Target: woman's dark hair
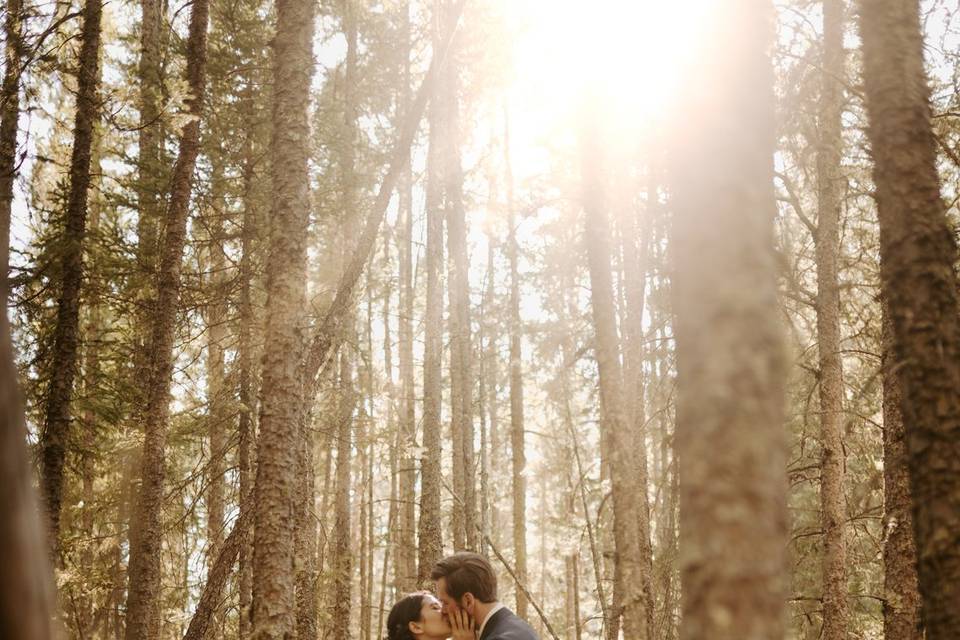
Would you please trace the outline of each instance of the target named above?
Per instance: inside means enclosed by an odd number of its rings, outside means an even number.
[[[414,640],[414,636],[410,630],[409,623],[421,621],[422,617],[421,611],[424,597],[432,594],[425,591],[421,591],[408,594],[395,603],[388,614],[387,623],[387,640]]]

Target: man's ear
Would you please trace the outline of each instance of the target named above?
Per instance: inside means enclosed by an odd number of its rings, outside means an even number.
[[[473,616],[473,608],[477,601],[473,594],[470,592],[466,592],[463,596],[461,600],[462,605],[461,608],[465,610]]]

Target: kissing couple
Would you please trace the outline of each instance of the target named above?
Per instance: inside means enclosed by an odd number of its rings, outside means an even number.
[[[406,595],[393,606],[387,618],[388,633],[387,640],[443,640],[449,638],[456,640],[540,640],[530,625],[516,615],[497,600],[497,579],[490,563],[484,556],[469,552],[459,552],[438,561],[430,572],[435,584],[436,595],[426,591],[417,592]]]

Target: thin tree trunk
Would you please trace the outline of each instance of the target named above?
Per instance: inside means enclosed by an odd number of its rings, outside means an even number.
[[[881,290],[893,326],[894,369],[899,371],[902,413],[905,426],[919,581],[927,639],[953,638],[960,627],[960,404],[960,327],[955,270],[957,248],[940,193],[934,138],[930,123],[929,91],[922,56],[922,40],[917,3],[876,0],[861,6],[861,33],[864,56],[864,83],[880,226]]]
[[[416,445],[416,396],[414,376],[413,337],[414,292],[413,283],[413,210],[412,175],[409,158],[410,149],[403,150],[407,157],[400,177],[399,198],[401,225],[399,248],[399,363],[401,382],[400,425],[401,438],[400,442],[401,454],[399,466],[399,519],[396,534],[395,573],[397,591],[404,593],[412,591],[416,588],[416,506],[415,501],[416,461],[411,453]],[[410,111],[410,6],[408,2],[402,6],[402,30],[406,51],[403,67],[402,92],[401,101],[405,118]]]
[[[333,601],[331,623],[331,628],[335,630],[338,638],[352,639],[350,618],[352,605],[352,586],[353,560],[351,550],[351,461],[353,414],[356,402],[353,383],[351,356],[346,353],[341,353],[340,391],[341,397],[337,435],[336,484],[334,546],[332,563],[334,584],[332,589]]]
[[[426,585],[430,580],[430,573],[434,564],[442,556],[442,531],[440,517],[440,484],[441,439],[440,434],[442,331],[442,288],[440,273],[442,261],[443,221],[440,209],[441,191],[438,174],[438,133],[435,118],[436,107],[431,105],[427,166],[426,207],[427,224],[426,243],[426,285],[424,367],[423,380],[423,432],[421,466],[421,492],[418,549],[418,585]]]
[[[819,115],[820,141],[817,157],[818,215],[816,242],[817,282],[817,323],[819,366],[820,425],[822,446],[820,479],[821,516],[824,538],[822,575],[823,601],[823,640],[845,640],[848,628],[845,527],[847,518],[844,495],[843,398],[838,271],[840,201],[844,178],[840,172],[842,148],[841,118],[842,110],[842,80],[844,72],[843,37],[843,0],[824,0],[823,64]]]
[[[596,587],[596,594],[601,610],[604,630],[609,630],[614,617],[609,607],[603,585],[602,560],[594,524],[591,519],[585,484],[586,476],[580,454],[580,445],[570,401],[571,393],[569,370],[574,364],[572,337],[572,328],[567,325],[562,348],[563,359],[561,377],[561,391],[563,398],[563,419],[571,440],[571,447],[575,461],[580,502],[583,512],[590,548],[590,552]],[[572,318],[576,312],[576,303],[564,293],[565,305],[568,310],[567,317]],[[564,292],[572,290],[569,282],[565,282]]]
[[[470,311],[469,264],[467,249],[467,229],[463,198],[463,175],[460,151],[458,80],[459,67],[452,63],[445,65],[442,78],[440,102],[442,106],[444,137],[444,179],[450,279],[449,298],[450,307],[452,446],[454,491],[463,498],[463,505],[454,502],[454,549],[477,550],[475,458],[474,446],[472,348]],[[452,3],[448,1],[440,2],[443,25],[447,33],[456,28],[456,14]],[[451,51],[451,60],[456,55]]]
[[[525,469],[526,465],[522,357],[522,321],[520,315],[519,251],[516,231],[517,223],[514,201],[514,191],[510,144],[510,126],[509,108],[504,106],[504,162],[506,186],[508,238],[507,247],[510,275],[509,364],[509,385],[512,464],[513,536],[515,570],[520,581],[525,584],[527,580],[526,517],[526,486]],[[517,615],[525,619],[527,615],[527,598],[519,587],[516,592]]]
[[[82,355],[82,395],[89,399],[95,396],[104,380],[101,353],[105,332],[101,282],[90,278],[85,287],[84,295],[87,301],[86,311],[82,329],[85,342]],[[89,405],[80,416],[82,447],[80,455],[80,470],[83,506],[81,516],[81,530],[93,535],[95,531],[96,492],[95,494],[97,438],[100,427],[97,412]],[[92,193],[88,214],[88,227],[90,235],[95,238],[100,235],[102,214],[101,165],[103,136],[95,130],[91,161]],[[96,603],[94,593],[85,590],[79,597],[78,633],[82,638],[94,637],[100,620],[105,620],[106,606],[102,609],[100,614],[95,614]],[[80,569],[88,572],[94,569],[97,554],[93,544],[89,543],[83,545],[80,557]],[[94,264],[93,273],[98,265]]]
[[[624,400],[613,286],[611,275],[610,229],[606,207],[596,120],[598,113],[589,109],[582,144],[583,203],[586,214],[585,238],[590,276],[591,302],[595,335],[594,345],[599,375],[602,425],[609,446],[613,507],[616,570],[620,574],[614,588],[620,585],[624,637],[640,640],[650,637],[646,606],[639,526],[640,521],[640,501],[638,495],[643,489],[637,486],[637,476],[627,456],[634,457],[635,438],[627,423],[628,415]]]
[[[254,248],[256,241],[256,213],[254,209],[252,188],[255,165],[252,136],[248,136],[245,146],[244,170],[243,214],[241,236],[239,324],[239,341],[237,358],[239,366],[238,397],[239,401],[238,434],[239,439],[238,452],[240,506],[241,516],[254,505],[252,499],[254,467],[252,456],[254,450],[256,405],[253,334],[256,322],[252,300]],[[239,602],[238,625],[239,640],[248,640],[251,632],[251,609],[253,586],[252,560],[253,556],[252,531],[248,529],[240,539],[238,579]],[[246,122],[251,128],[253,124],[253,113],[248,113]],[[248,100],[253,104],[252,95],[248,95]]]
[[[884,597],[883,605],[884,623],[884,639],[889,640],[923,640],[923,628],[916,562],[916,547],[913,535],[913,524],[907,454],[905,442],[905,428],[901,411],[901,391],[894,364],[893,331],[886,305],[881,301],[883,308],[882,346],[883,354],[884,495],[883,529]]]
[[[13,190],[18,168],[17,148],[18,126],[20,111],[20,91],[19,84],[22,71],[22,0],[7,0],[4,24],[5,43],[4,52],[4,72],[2,84],[0,88],[0,113],[0,270],[0,306],[5,314],[9,295],[9,263],[10,231],[13,196]]]
[[[315,498],[315,479],[314,444],[312,425],[312,414],[305,408],[298,435],[297,468],[297,490],[295,510],[296,516],[295,545],[295,565],[297,569],[296,577],[297,635],[298,640],[314,640],[318,637],[317,554],[317,516],[314,510]]]
[[[221,170],[215,168],[212,179],[213,203],[208,215],[207,226],[209,230],[209,271],[208,294],[210,298],[206,312],[207,335],[206,377],[207,381],[207,432],[210,458],[207,467],[207,484],[205,497],[207,513],[207,554],[208,572],[212,567],[224,537],[224,521],[226,484],[224,475],[227,444],[227,427],[230,420],[226,383],[225,358],[228,282],[226,271],[227,267],[223,246],[223,176]],[[212,637],[223,634],[221,621],[216,618],[210,630]]]
[[[673,147],[673,232],[675,327],[678,363],[678,408],[676,447],[680,468],[680,562],[683,611],[680,633],[683,639],[747,640],[785,637],[787,520],[783,407],[786,364],[781,336],[772,227],[775,204],[772,186],[774,127],[771,62],[766,54],[773,38],[772,6],[755,0],[715,9],[708,17],[713,27],[697,58],[705,61],[704,73],[687,87],[683,103],[691,112]]]
[[[145,640],[156,638],[159,631],[159,599],[162,529],[161,522],[164,476],[164,454],[174,356],[173,350],[181,280],[180,273],[194,169],[199,149],[200,121],[205,92],[206,40],[209,7],[207,0],[195,0],[192,6],[187,47],[187,79],[191,92],[189,111],[194,118],[184,126],[180,139],[179,154],[174,168],[165,234],[160,253],[156,284],[157,299],[152,309],[149,347],[147,351],[146,402],[142,416],[145,438],[141,456],[141,486],[131,526],[125,640]]]
[[[156,266],[156,255],[158,247],[158,230],[160,221],[161,173],[162,141],[160,115],[160,96],[162,88],[161,52],[160,48],[162,4],[160,0],[140,0],[141,14],[140,32],[141,42],[138,72],[140,87],[139,104],[137,197],[139,206],[137,226],[138,244],[138,258],[141,270],[149,282]]]
[[[486,392],[485,401],[488,419],[487,433],[488,448],[487,457],[487,484],[488,518],[485,531],[491,538],[494,545],[500,546],[500,516],[499,501],[495,498],[500,495],[500,474],[489,474],[490,461],[501,460],[499,425],[499,406],[497,394],[499,379],[498,353],[497,344],[498,332],[495,323],[496,312],[494,308],[496,292],[495,282],[496,266],[495,259],[497,246],[495,234],[492,230],[488,235],[488,266],[483,304],[484,316],[482,323],[486,334],[483,361],[483,381]]]
[[[88,0],[84,5],[77,87],[77,101],[70,171],[70,187],[60,250],[62,282],[58,303],[50,379],[44,411],[44,422],[41,443],[41,484],[49,525],[48,529],[51,552],[54,558],[59,552],[60,517],[64,470],[70,429],[73,386],[77,370],[79,339],[80,294],[83,277],[83,243],[86,233],[87,207],[94,128],[99,112],[98,96],[102,5],[101,0]]]
[[[640,563],[639,572],[648,634],[654,634],[654,606],[652,548],[650,537],[650,507],[648,493],[648,471],[646,437],[646,409],[644,401],[645,382],[643,373],[644,351],[643,319],[646,299],[647,259],[652,211],[645,211],[643,229],[637,219],[639,214],[632,205],[631,190],[627,184],[618,184],[617,189],[617,209],[621,218],[621,242],[624,271],[623,283],[626,317],[623,334],[624,350],[624,386],[628,417],[627,428],[633,435],[632,449],[636,450],[634,480],[637,491],[637,505]],[[651,178],[650,191],[655,191],[656,187]]]
[[[372,521],[372,500],[368,499],[368,493],[372,486],[372,476],[369,465],[370,459],[369,444],[372,436],[373,410],[374,399],[372,361],[373,356],[372,339],[372,305],[373,297],[370,279],[371,267],[367,267],[365,330],[365,353],[362,357],[364,363],[363,404],[366,408],[361,414],[359,423],[357,448],[359,457],[361,494],[359,499],[360,505],[359,532],[359,581],[360,601],[359,612],[360,640],[370,640],[370,628],[371,600],[369,596],[369,590],[372,583],[372,564],[368,561],[373,542],[369,527]]]
[[[384,538],[383,562],[380,574],[380,587],[375,638],[382,638],[382,632],[387,584],[387,577],[391,548],[396,547],[395,532],[396,517],[398,512],[397,504],[398,476],[397,469],[400,432],[397,423],[397,402],[394,372],[393,335],[391,325],[392,278],[387,277],[382,290],[383,348],[384,369],[388,388],[388,402],[386,420],[386,434],[392,434],[394,438],[389,447],[389,459],[391,476],[386,532]],[[389,234],[385,237],[382,273],[390,275],[392,266],[390,249],[392,239]],[[372,515],[374,501],[373,482],[368,488],[368,500],[371,505],[370,536],[373,540],[375,525]],[[368,476],[374,478],[374,450],[375,438],[371,437]],[[370,552],[369,563],[372,572],[374,565],[374,545]],[[373,603],[373,579],[371,579],[370,592],[370,602]],[[371,629],[373,626],[373,611],[371,611]],[[398,575],[395,568],[394,576]]]
[[[308,109],[313,63],[312,52],[315,4],[307,0],[277,0],[277,31],[273,42],[274,62],[273,132],[271,141],[272,223],[267,269],[267,313],[261,388],[260,435],[258,439],[255,496],[252,620],[254,640],[285,640],[295,633],[294,499],[297,481],[297,444],[306,398],[312,397],[311,389],[304,387],[298,355],[302,352],[301,330],[305,303],[306,237],[309,207],[308,144],[309,136]]]
[[[399,430],[395,430],[396,436],[391,446],[390,456],[391,474],[391,488],[386,533],[387,531],[387,544],[385,545],[380,574],[380,592],[376,638],[383,638],[384,619],[386,614],[387,582],[389,564],[391,559],[391,546],[396,547],[395,540],[393,545],[389,544],[392,536],[396,535],[396,523],[399,512],[398,497],[398,488],[399,480],[397,472],[399,442],[401,442]],[[394,588],[394,597],[399,599],[399,593]],[[394,572],[396,576],[396,567]]]
[[[493,292],[492,280],[495,275],[495,256],[496,252],[493,232],[489,227],[486,231],[488,247],[486,281],[481,304],[479,346],[481,352],[478,397],[478,410],[480,421],[480,482],[480,553],[486,556],[489,552],[486,539],[490,535],[491,493],[490,458],[490,431],[496,398],[490,387],[495,381],[490,374],[490,370],[493,366],[490,356],[493,334],[491,327]],[[489,206],[492,211],[496,204],[496,196],[492,185]]]
[[[355,425],[359,433],[360,425],[353,424],[358,392],[354,388],[352,354],[343,351],[340,355],[340,378],[339,383],[340,405],[337,426],[333,548],[331,566],[333,572],[331,629],[345,638],[353,638],[351,622],[353,575],[351,500],[353,430]],[[355,167],[355,150],[357,122],[356,85],[358,37],[356,15],[358,4],[353,0],[347,0],[344,5],[343,26],[347,42],[346,59],[344,64],[343,133],[339,154],[341,177],[341,206],[343,219],[344,263],[350,260],[350,248],[355,246],[359,221],[356,198]],[[358,338],[355,304],[352,300],[344,311],[343,338],[350,343],[356,343]],[[356,420],[364,420],[363,412],[359,410]]]

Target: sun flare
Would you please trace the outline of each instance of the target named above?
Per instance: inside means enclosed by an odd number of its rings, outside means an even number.
[[[688,0],[684,2],[669,2],[602,0],[591,4],[527,0],[511,5],[518,28],[514,54],[517,90],[540,103],[537,108],[541,113],[572,108],[587,93],[596,93],[619,126],[640,132],[652,126],[668,109],[702,28],[707,11],[717,0]]]

